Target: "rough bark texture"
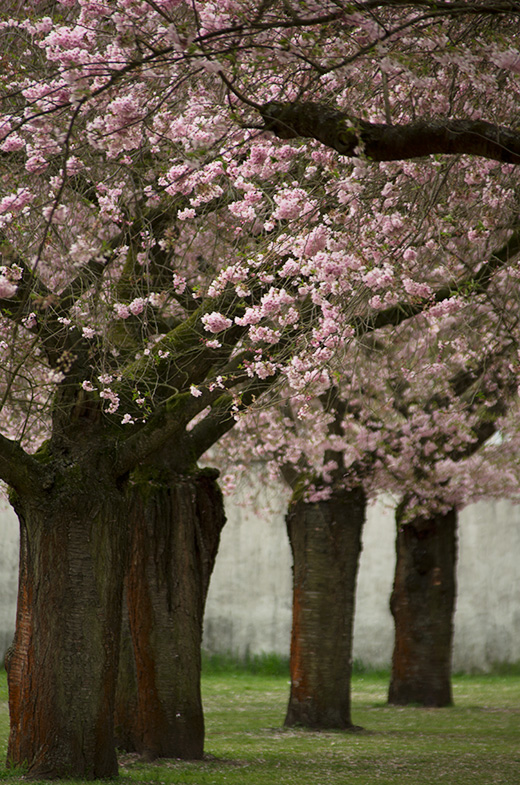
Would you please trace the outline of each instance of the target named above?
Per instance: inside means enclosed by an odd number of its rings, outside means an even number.
[[[286,520],[293,558],[293,616],[290,663],[291,673],[291,688],[285,726],[301,725],[313,728],[352,728],[350,698],[352,639],[356,582],[366,504],[363,490],[357,489],[352,491],[338,491],[328,500],[313,504],[297,500],[291,503]]]
[[[127,593],[125,589],[123,597],[118,676],[116,693],[114,719],[115,747],[128,752],[136,752],[136,726],[138,706],[138,692],[136,666],[129,621]]]
[[[113,707],[118,664],[119,633],[127,528],[122,495],[99,475],[88,477],[76,473],[70,480],[62,475],[59,486],[14,501],[21,533],[19,592],[16,635],[7,660],[11,728],[8,747],[8,762],[12,765],[27,765],[29,778],[37,779],[73,776],[88,779],[114,776],[118,772],[113,737]]]
[[[452,704],[451,679],[451,666],[453,623],[456,589],[455,573],[456,559],[456,535],[457,513],[453,511],[427,519],[418,518],[398,528],[396,544],[397,556],[394,584],[391,599],[391,608],[395,626],[395,639],[389,695],[389,704],[404,705],[412,703],[432,707],[446,706]]]
[[[197,759],[203,756],[204,726],[200,689],[201,645],[204,605],[222,528],[225,522],[222,496],[216,482],[217,472],[205,470],[196,475],[171,475],[168,481],[134,485],[132,495],[132,522],[133,532],[130,562],[126,583],[129,624],[133,641],[137,692],[135,710],[133,706],[132,667],[124,657],[128,673],[120,673],[116,714],[116,729],[119,742],[128,749],[135,749],[149,758],[170,757]]]

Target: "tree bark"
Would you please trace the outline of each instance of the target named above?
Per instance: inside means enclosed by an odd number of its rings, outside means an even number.
[[[20,523],[20,570],[16,633],[6,664],[8,675],[11,729],[8,746],[8,764],[28,766],[28,777],[35,779],[50,779],[75,776],[86,780],[113,776],[118,772],[113,736],[113,711],[118,662],[119,634],[127,530],[123,496],[101,473],[92,478],[79,473],[75,466],[73,479],[63,476],[51,489],[13,499]]]
[[[362,488],[349,491],[335,491],[330,499],[312,504],[300,500],[291,502],[286,520],[293,558],[293,615],[290,662],[291,678],[290,696],[285,722],[286,726],[300,725],[313,728],[352,729],[350,693],[353,625],[356,581],[361,544],[361,532],[365,517],[366,501]]]
[[[402,526],[398,524],[396,544],[397,557],[394,583],[390,604],[395,626],[395,639],[389,695],[389,703],[398,705],[417,704],[432,707],[449,706],[452,702],[451,679],[451,664],[453,629],[453,619],[456,591],[455,569],[456,563],[456,536],[457,512],[451,509],[448,513],[430,518],[417,518]]]
[[[116,692],[114,718],[115,748],[129,752],[137,752],[136,741],[137,741],[136,726],[138,706],[138,693],[136,665],[129,621],[127,592],[125,587],[123,595],[119,662]]]
[[[126,582],[127,609],[135,659],[135,680],[137,695],[132,688],[132,665],[125,659],[127,673],[120,673],[116,714],[117,735],[126,749],[135,749],[148,758],[169,757],[198,760],[203,757],[204,723],[200,690],[202,629],[205,600],[225,518],[222,497],[216,481],[217,471],[204,470],[192,475],[170,475],[167,482],[162,479],[133,485],[131,509],[133,533],[129,567]]]

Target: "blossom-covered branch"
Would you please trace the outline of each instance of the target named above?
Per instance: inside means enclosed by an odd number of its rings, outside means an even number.
[[[515,231],[501,248],[492,253],[486,263],[474,274],[466,275],[450,284],[444,284],[424,298],[418,298],[414,301],[402,301],[388,308],[357,317],[351,322],[357,336],[388,326],[396,326],[411,318],[425,312],[435,304],[440,304],[460,295],[478,295],[484,293],[490,284],[493,274],[502,267],[513,262],[520,252],[520,231]]]

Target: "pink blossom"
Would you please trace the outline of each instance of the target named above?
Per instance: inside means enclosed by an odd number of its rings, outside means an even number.
[[[278,274],[282,277],[287,277],[294,276],[298,275],[301,271],[300,264],[294,259],[289,259],[284,263],[283,267],[279,270]]]
[[[245,221],[254,221],[256,217],[257,213],[253,205],[249,204],[244,201],[239,201],[229,204],[228,207],[229,211],[236,217],[244,220]]]
[[[394,279],[393,269],[389,265],[385,265],[381,268],[374,268],[363,275],[362,279],[366,286],[373,290],[376,289],[391,285]]]
[[[224,494],[230,495],[236,490],[237,484],[235,478],[232,474],[225,474],[221,479]]]
[[[493,61],[498,67],[520,73],[520,52],[518,49],[508,48],[510,49],[495,52],[492,56]]]
[[[215,390],[216,389],[225,389],[224,380],[224,378],[220,375],[218,375],[215,381],[211,383],[210,384],[208,388],[210,392]]]
[[[271,288],[268,293],[262,296],[260,307],[260,314],[262,317],[271,316],[280,312],[283,305],[292,304],[295,298],[288,294],[285,289],[278,290],[272,287]]]
[[[383,309],[385,306],[385,304],[382,299],[380,295],[376,295],[369,299],[369,306],[374,309],[377,310]]]
[[[311,231],[305,242],[305,254],[309,257],[315,256],[318,252],[325,249],[327,241],[327,231],[325,226],[321,225]]]
[[[120,303],[115,303],[113,307],[115,311],[118,318],[125,319],[129,318],[130,314],[130,311],[127,305]]]
[[[459,297],[452,297],[434,305],[428,310],[428,315],[432,317],[439,318],[455,314],[462,308],[463,302]]]
[[[205,315],[201,319],[204,325],[205,330],[213,333],[217,333],[229,328],[232,324],[232,320],[217,312],[213,312]]]
[[[329,486],[325,486],[321,488],[317,489],[314,485],[311,485],[308,490],[307,494],[308,501],[311,503],[317,503],[321,501],[325,501],[329,499],[332,494],[332,490]]]
[[[0,274],[0,299],[9,298],[13,297],[17,290],[17,286],[11,281],[2,274]]]
[[[428,284],[415,281],[407,277],[403,278],[403,285],[406,293],[414,297],[427,298],[432,295],[432,288]]]
[[[179,273],[174,273],[173,278],[173,284],[175,292],[180,295],[185,291],[187,283],[185,277],[178,274]]]
[[[287,188],[274,196],[274,200],[277,206],[273,213],[273,218],[280,220],[289,220],[294,219],[315,210],[316,206],[315,200],[310,199],[306,191],[300,188]]]
[[[45,158],[41,153],[36,153],[28,157],[25,165],[25,169],[29,172],[35,174],[41,174],[46,170],[48,166],[48,162]]]
[[[31,312],[28,316],[23,318],[22,322],[26,328],[31,329],[36,326],[37,322],[37,318],[35,313]]]
[[[404,251],[403,255],[403,259],[408,262],[412,262],[416,260],[417,256],[417,251],[413,248],[409,247]]]
[[[254,364],[254,372],[260,379],[264,379],[275,374],[277,369],[277,365],[269,361],[260,361],[255,363]]]
[[[128,307],[131,314],[136,316],[142,313],[144,309],[146,302],[142,296],[133,300]]]
[[[196,213],[195,209],[191,208],[187,208],[183,210],[180,210],[177,214],[177,218],[182,221],[189,220],[195,218],[196,214]]]
[[[199,397],[202,395],[202,391],[196,386],[192,384],[190,387],[190,394],[194,397]]]
[[[299,321],[300,315],[296,308],[292,307],[285,313],[279,317],[279,322],[281,326],[285,326],[294,325]]]
[[[55,224],[63,224],[67,219],[69,213],[69,209],[64,205],[58,205],[54,204],[52,205],[48,205],[43,208],[42,213],[46,220],[51,220]]]
[[[262,320],[262,315],[259,307],[248,307],[245,312],[243,317],[235,317],[235,323],[241,326],[244,326],[257,324]]]
[[[0,140],[3,140],[12,130],[12,124],[8,116],[3,116],[5,117],[0,117]]]
[[[252,342],[264,342],[270,344],[274,344],[278,342],[281,334],[279,330],[274,330],[265,326],[251,326],[249,329],[249,336]]]
[[[114,391],[109,388],[106,388],[99,393],[101,398],[108,400],[109,403],[105,411],[110,414],[114,414],[117,410],[120,402],[119,397]]]
[[[70,156],[66,162],[66,169],[67,175],[72,176],[76,175],[85,168],[85,164],[76,156]]]
[[[4,139],[0,145],[0,149],[4,152],[15,152],[24,148],[25,142],[18,134],[12,133],[5,139]]]
[[[27,188],[20,187],[15,194],[3,197],[0,201],[0,214],[8,211],[16,214],[22,211],[24,207],[32,202],[34,198],[34,194]]]

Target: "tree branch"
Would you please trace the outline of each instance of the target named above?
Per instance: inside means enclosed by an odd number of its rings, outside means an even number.
[[[36,485],[41,483],[41,465],[29,454],[23,449],[17,441],[11,440],[0,434],[0,478],[4,481],[17,492],[25,492],[34,491]]]
[[[190,451],[196,461],[226,433],[234,427],[236,421],[233,415],[232,407],[236,405],[239,411],[243,411],[265,392],[273,386],[280,375],[276,374],[265,379],[256,378],[243,390],[240,396],[240,403],[236,404],[234,397],[229,392],[222,395],[211,408],[211,412],[186,435],[189,443]]]
[[[520,133],[482,120],[436,120],[394,125],[370,123],[329,105],[312,102],[292,103],[270,102],[263,105],[260,112],[265,124],[265,130],[272,132],[281,139],[289,139],[301,137],[313,138],[343,155],[353,157],[365,156],[374,161],[407,160],[437,154],[469,154],[508,163],[520,164]]]

